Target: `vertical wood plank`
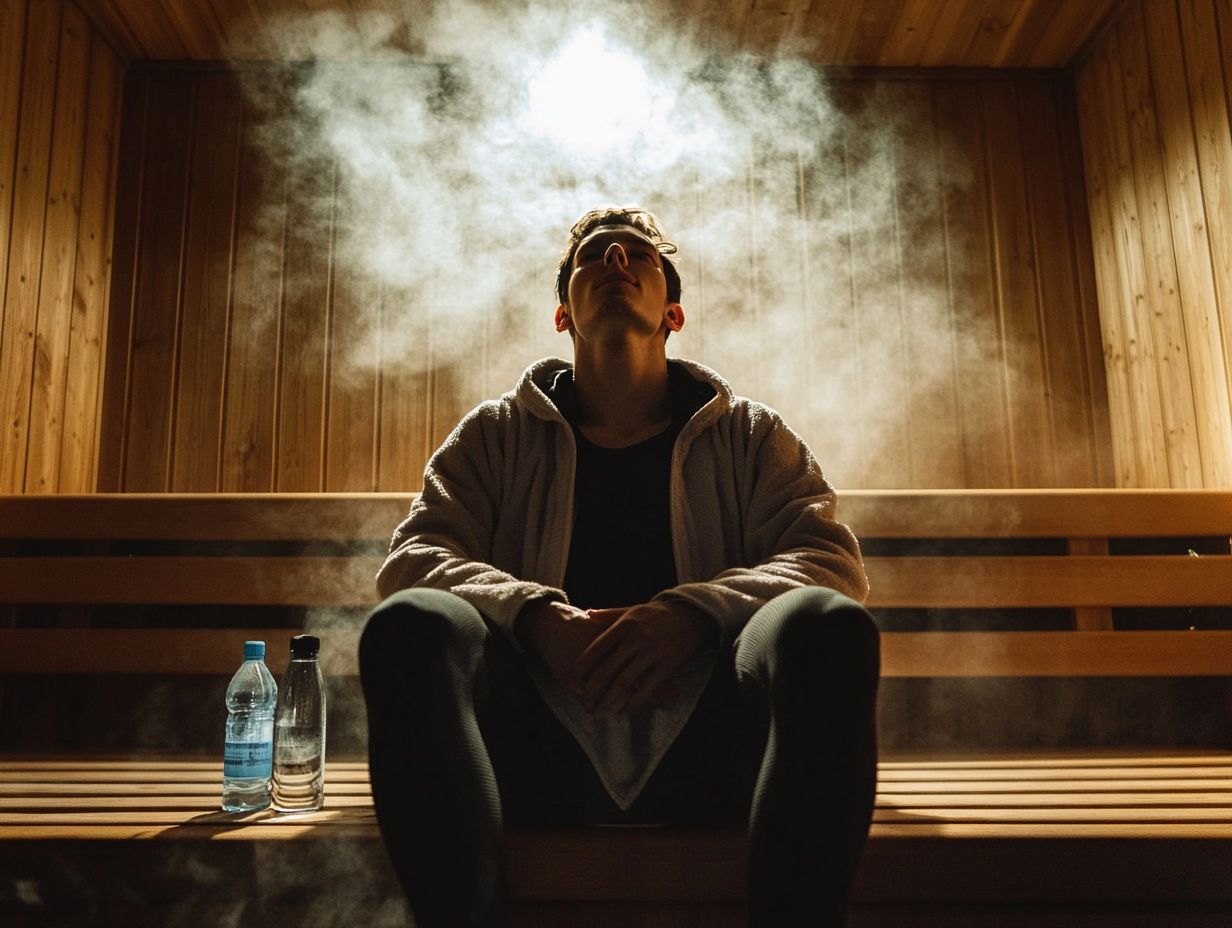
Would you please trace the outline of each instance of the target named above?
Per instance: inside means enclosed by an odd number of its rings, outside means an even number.
[[[1138,462],[1138,487],[1168,487],[1169,473],[1164,440],[1164,411],[1158,376],[1159,355],[1154,341],[1146,296],[1149,286],[1142,247],[1142,227],[1139,211],[1119,64],[1122,55],[1114,34],[1109,39],[1101,56],[1100,84],[1105,106],[1103,113],[1105,135],[1109,143],[1111,185],[1110,190],[1114,221],[1118,231],[1114,243],[1124,300],[1121,320],[1125,333],[1126,358],[1135,428],[1131,440],[1131,449]]]
[[[1171,3],[1147,3],[1142,5],[1167,189],[1186,341],[1191,365],[1191,380],[1195,393],[1195,415],[1202,454],[1204,475],[1225,487],[1232,470],[1232,421],[1228,421],[1232,400],[1226,376],[1218,302],[1198,155],[1195,139],[1177,11]]]
[[[286,273],[284,284],[285,315],[280,369],[278,453],[275,490],[282,492],[319,492],[324,489],[323,456],[325,422],[325,387],[332,275],[334,227],[336,165],[314,160],[310,165],[293,167],[289,183]]]
[[[285,167],[272,157],[261,131],[262,114],[254,111],[243,127],[239,170],[237,236],[225,366],[221,469],[218,485],[223,492],[271,492],[273,475],[278,347],[283,273],[286,206]],[[277,91],[270,85],[260,87],[260,99],[275,100]],[[261,75],[251,79],[273,82],[273,76]]]
[[[900,234],[899,260],[902,270],[902,299],[909,394],[906,408],[912,464],[910,486],[925,488],[960,487],[963,475],[961,422],[956,392],[953,319],[948,298],[944,226],[944,206],[931,86],[927,82],[901,82],[896,96],[895,147],[894,170],[897,177],[895,211]]]
[[[22,92],[24,53],[28,0],[0,0],[0,342],[5,330],[6,302],[5,297],[9,263],[9,246],[12,222],[14,176],[17,159],[18,130]]]
[[[230,295],[242,106],[238,85],[230,75],[223,73],[202,73],[195,78],[194,162],[190,181],[184,267],[184,293],[175,397],[176,409],[170,489],[175,492],[214,492],[218,487],[226,332]]]
[[[0,492],[18,493],[23,492],[27,454],[44,228],[53,126],[61,4],[31,4],[27,26],[12,206],[3,328],[0,332]]]
[[[1066,201],[1066,186],[1059,144],[1061,129],[1056,107],[1056,91],[1051,83],[1023,81],[1019,88],[1031,223],[1040,299],[1041,338],[1046,366],[1043,372],[1043,387],[1048,400],[1052,438],[1054,486],[1096,486],[1097,477],[1094,464],[1093,425],[1088,415],[1090,405],[1082,315],[1078,310],[1082,305],[1074,270],[1075,238],[1080,232],[1072,228]]]
[[[821,141],[801,182],[802,220],[805,226],[804,262],[808,275],[806,314],[808,321],[808,351],[826,373],[825,380],[812,398],[813,415],[808,441],[827,477],[838,486],[848,488],[860,487],[867,476],[861,465],[861,423],[853,421],[849,411],[860,386],[857,375],[851,244],[849,231],[844,139],[836,133]]]
[[[187,186],[191,148],[193,78],[190,72],[159,73],[151,86],[146,141],[155,147],[147,154],[143,182],[140,240],[141,246],[135,289],[131,355],[131,374],[122,487],[125,491],[163,492],[168,488],[177,330],[180,306]]]
[[[136,304],[137,265],[139,253],[150,87],[149,75],[129,70],[125,75],[120,119],[121,123],[115,191],[115,218],[112,248],[112,270],[104,351],[105,358],[99,432],[98,491],[119,492],[123,485],[123,463],[128,431],[128,406],[131,394],[132,335]]]
[[[1209,242],[1223,349],[1223,377],[1227,389],[1232,390],[1232,313],[1232,134],[1227,71],[1232,48],[1221,47],[1219,21],[1216,15],[1215,0],[1179,0],[1187,84],[1193,107],[1193,117],[1206,218],[1206,231]],[[1222,475],[1224,486],[1232,480],[1232,470],[1226,470]],[[1225,417],[1232,425],[1232,410],[1224,408]],[[1224,19],[1230,15],[1225,4]]]
[[[1039,292],[1036,274],[1037,263],[1029,221],[1024,159],[1017,113],[1017,95],[1015,85],[1004,82],[991,82],[981,85],[981,102],[990,144],[988,148],[991,226],[995,260],[996,294],[1002,341],[1003,372],[1012,401],[1010,409],[1011,466],[1015,485],[1029,487],[1054,485],[1053,466],[1054,453],[1046,403],[1041,389],[1044,382],[1039,325]]]
[[[408,340],[403,333],[394,343],[403,346],[409,356],[393,356],[386,352],[382,353],[380,374],[381,404],[377,490],[402,492],[421,488],[423,472],[429,450],[427,444],[430,377],[430,361],[428,339],[428,310],[420,294],[394,290],[384,296],[385,324],[417,335]],[[520,318],[511,320],[505,317],[504,322],[512,336],[510,353],[528,364],[529,349],[520,347],[530,339],[517,337],[520,329],[525,334],[530,320]],[[497,388],[500,393],[513,388],[520,369]],[[509,374],[507,364],[496,376]]]
[[[80,212],[73,283],[73,301],[70,331],[69,363],[57,493],[89,493],[95,489],[99,450],[100,406],[103,378],[103,337],[107,321],[116,171],[123,74],[123,63],[96,33],[91,39],[89,91]]]
[[[1093,606],[1095,607],[1076,607],[1072,610],[1075,630],[1082,631],[1110,631],[1114,629],[1113,615],[1110,607]],[[1110,551],[1108,538],[1085,538],[1067,538],[1067,554],[1074,556],[1108,556]]]
[[[57,491],[67,382],[73,301],[73,273],[75,269],[86,123],[85,116],[89,71],[89,25],[76,5],[65,4],[61,22],[51,156],[43,234],[42,261],[35,338],[24,493],[49,493]]]
[[[1122,318],[1125,295],[1116,258],[1111,186],[1112,178],[1110,146],[1103,117],[1106,104],[1100,73],[1110,66],[1106,55],[1101,48],[1090,59],[1078,77],[1078,100],[1097,283],[1105,366],[1108,384],[1110,418],[1116,487],[1135,487],[1138,480],[1137,460],[1132,451],[1132,437],[1135,431]]]
[[[1204,485],[1201,450],[1195,416],[1195,398],[1190,379],[1190,365],[1180,304],[1175,255],[1159,139],[1141,8],[1131,8],[1118,26],[1115,38],[1125,102],[1124,111],[1129,137],[1146,279],[1144,307],[1148,330],[1155,349],[1155,364],[1161,395],[1163,427],[1157,438],[1165,450],[1168,468],[1168,487],[1200,487]]]
[[[382,286],[367,269],[360,247],[363,236],[347,232],[373,220],[371,215],[378,205],[363,202],[345,175],[340,180],[339,210],[344,212],[338,228],[331,314],[329,371],[327,390],[328,414],[326,426],[325,490],[330,491],[365,491],[374,490],[376,426],[375,417],[379,366],[378,339],[372,337],[379,324],[379,308],[383,297]]]
[[[1108,391],[1099,314],[1100,308],[1096,282],[1091,217],[1087,202],[1087,193],[1082,156],[1082,135],[1078,120],[1076,77],[1067,81],[1063,93],[1058,94],[1058,117],[1061,127],[1059,136],[1066,180],[1067,207],[1074,236],[1073,262],[1079,303],[1075,310],[1080,326],[1087,378],[1088,420],[1091,424],[1094,477],[1091,486],[1112,487],[1115,483]]]
[[[994,255],[988,210],[988,166],[985,156],[985,131],[976,84],[957,83],[939,87],[935,103],[935,116],[941,140],[942,174],[951,179],[944,189],[944,202],[947,291],[954,324],[957,393],[961,400],[959,413],[962,429],[963,487],[1013,487],[1010,453],[1007,384],[1001,373],[999,327],[996,320],[993,278]]]
[[[907,374],[906,327],[901,259],[902,239],[895,209],[898,179],[884,169],[894,161],[894,138],[877,131],[884,118],[877,102],[870,102],[856,114],[847,149],[848,220],[851,228],[854,297],[857,307],[855,325],[860,389],[855,404],[862,423],[864,448],[861,487],[900,488],[911,486],[912,460],[911,436],[901,416],[899,404],[909,404],[911,385]]]

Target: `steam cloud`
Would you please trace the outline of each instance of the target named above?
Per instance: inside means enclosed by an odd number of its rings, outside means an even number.
[[[871,372],[854,369],[852,244],[870,273],[861,274],[859,305],[871,320],[912,312],[911,331],[937,343],[914,346],[920,352],[953,350],[951,323],[920,326],[919,319],[945,313],[946,297],[926,242],[910,242],[932,279],[910,280],[896,260],[911,226],[902,211],[915,208],[903,177],[915,169],[903,151],[895,106],[868,98],[852,113],[839,107],[818,70],[790,53],[764,58],[739,49],[715,32],[692,35],[679,22],[635,4],[582,4],[564,9],[537,4],[440,4],[421,18],[329,12],[290,18],[277,26],[283,59],[298,62],[291,105],[268,105],[267,137],[302,176],[318,178],[310,194],[338,205],[318,212],[332,225],[338,266],[356,269],[372,289],[363,337],[352,340],[340,361],[356,366],[399,363],[418,369],[467,357],[485,371],[480,400],[509,388],[526,363],[550,353],[570,357],[568,340],[551,329],[553,273],[570,223],[599,203],[642,204],[656,212],[679,245],[688,324],[668,350],[714,365],[739,391],[778,406],[809,439],[837,414],[850,416],[855,384]],[[901,346],[890,346],[882,363],[901,368]],[[797,398],[806,391],[813,399],[803,415]],[[935,165],[917,166],[925,185]],[[829,357],[823,371],[808,359]]]

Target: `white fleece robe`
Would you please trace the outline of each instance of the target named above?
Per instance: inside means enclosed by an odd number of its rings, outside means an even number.
[[[719,630],[717,645],[695,655],[675,676],[676,695],[666,703],[599,720],[532,654],[527,666],[542,697],[587,754],[613,800],[627,810],[686,723],[707,684],[718,653],[726,651],[752,614],[771,598],[799,586],[827,586],[862,602],[869,591],[857,540],[846,525],[835,521],[836,496],[804,442],[770,408],[736,395],[717,373],[693,361],[669,360],[716,392],[683,426],[674,446],[670,472],[670,512],[677,585],[655,597],[685,599],[713,618]],[[468,601],[504,633],[516,649],[526,653],[513,634],[513,623],[526,602],[545,598],[568,602],[562,589],[573,528],[576,448],[572,428],[544,390],[567,361],[548,357],[527,368],[514,390],[469,412],[426,464],[423,491],[393,535],[390,551],[376,578],[382,596],[417,585],[447,590]]]

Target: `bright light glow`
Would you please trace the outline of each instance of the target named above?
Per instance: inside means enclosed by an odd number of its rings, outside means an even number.
[[[660,88],[656,88],[643,62],[625,50],[608,45],[601,26],[591,24],[575,33],[529,82],[529,105],[523,124],[528,131],[577,154],[593,156],[615,153],[666,135],[667,115],[671,102]]]

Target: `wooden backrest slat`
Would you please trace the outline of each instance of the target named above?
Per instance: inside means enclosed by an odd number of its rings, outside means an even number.
[[[0,496],[0,538],[50,538],[107,539],[388,541],[395,525],[405,516],[414,493],[357,493],[349,494],[100,494],[84,496]],[[863,538],[1146,537],[1232,535],[1232,490],[1066,490],[1028,490],[852,491],[840,493],[839,516]]]
[[[1067,632],[895,632],[882,635],[882,675],[888,677],[1084,676],[1226,676],[1232,666],[1232,631],[1161,631]],[[238,665],[243,641],[258,638],[267,644],[267,664],[276,675],[285,670],[290,638],[298,629],[72,629],[0,629],[0,673],[122,673],[230,675]],[[324,673],[332,675],[356,675],[358,626],[313,628],[323,641],[321,656]]]
[[[0,558],[0,588],[3,601],[13,603],[315,606],[325,607],[372,606],[380,601],[374,584],[381,557],[212,557],[182,556],[87,557]]]
[[[109,494],[50,496],[0,496],[0,538],[210,541],[317,541],[332,542],[375,541],[387,544],[396,525],[404,518],[415,494],[369,493],[337,493],[329,494]]]
[[[927,557],[869,558],[866,563],[871,585],[869,605],[876,607],[990,608],[1100,606],[1186,606],[1232,604],[1232,556],[1139,556],[1131,557],[1067,556]],[[211,557],[187,556],[81,557],[0,557],[0,599],[8,603],[344,606],[373,606],[378,600],[374,579],[381,557]]]

